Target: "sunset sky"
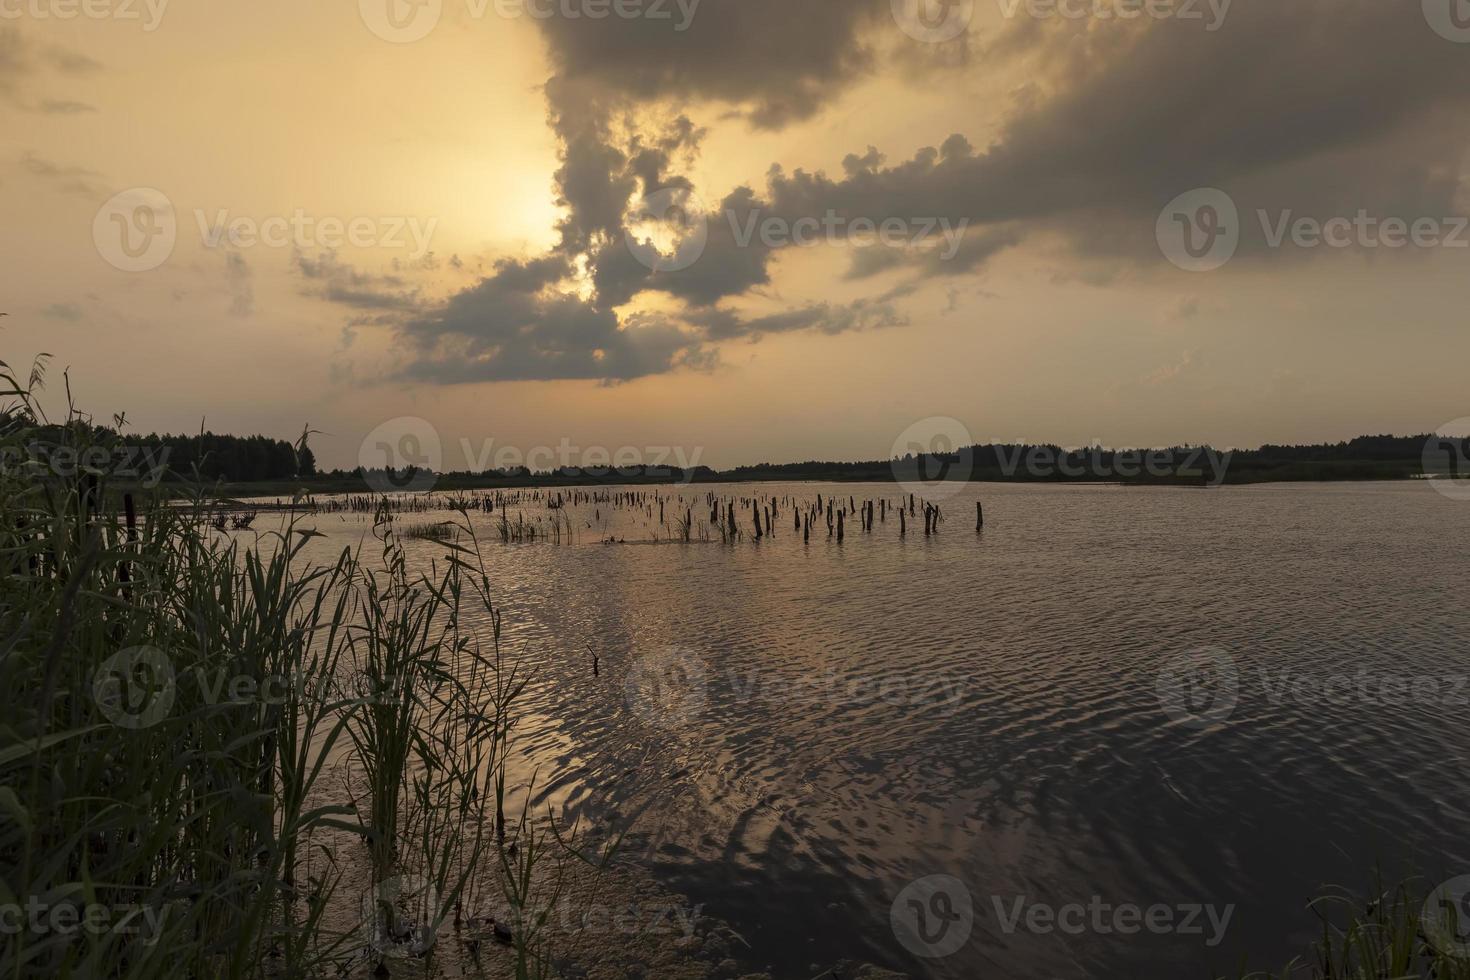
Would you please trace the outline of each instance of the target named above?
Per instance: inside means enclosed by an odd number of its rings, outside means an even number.
[[[715,467],[765,460],[881,458],[916,419],[953,416],[978,440],[1151,445],[1207,441],[1222,447],[1426,432],[1469,413],[1470,207],[1470,7],[1461,0],[1208,0],[1075,2],[880,0],[258,0],[0,0],[0,357],[15,366],[46,350],[55,356],[47,407],[60,411],[66,367],[80,408],[104,421],[123,410],[137,431],[223,431],[295,438],[308,423],[322,465],[353,467],[366,433],[397,416],[428,419],[445,445],[445,469],[463,468],[462,439],[476,445],[682,446]],[[1230,248],[1192,259],[1169,236],[1212,221]],[[816,241],[792,246],[780,233],[804,220]],[[1336,224],[1321,243],[1297,219]]]

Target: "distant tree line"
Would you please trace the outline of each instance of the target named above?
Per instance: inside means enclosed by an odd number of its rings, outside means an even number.
[[[129,442],[160,452],[167,447],[169,468],[176,477],[187,479],[195,474],[212,481],[249,482],[314,478],[317,474],[314,454],[304,443],[299,451],[289,442],[257,435],[243,437],[205,432],[197,435],[152,434]]]
[[[112,447],[112,466],[126,466],[128,473],[166,469],[165,479],[190,480],[196,477],[211,481],[235,482],[310,479],[318,476],[314,455],[304,440],[297,446],[289,442],[258,435],[238,436],[205,432],[195,435],[151,434],[146,435],[120,434],[103,426],[92,426],[91,443]],[[63,444],[61,425],[36,427],[34,441],[37,446]]]
[[[1233,483],[1291,480],[1397,479],[1426,474],[1470,476],[1470,439],[1446,439],[1430,435],[1408,436],[1375,435],[1334,443],[1303,445],[1265,445],[1253,450],[1218,451],[1206,446],[1184,446],[1159,449],[1066,448],[1041,444],[984,444],[947,453],[908,455],[898,459],[764,463],[723,470],[650,466],[567,468],[536,472],[525,467],[438,475],[437,487],[691,483],[737,481],[817,481],[884,482],[896,479],[1055,482],[1113,480],[1124,482]],[[166,465],[169,479],[251,483],[309,481],[320,489],[359,488],[371,474],[362,468],[321,472],[304,438],[299,444],[263,436],[238,436],[214,433],[121,435],[96,427],[126,449],[144,466]],[[388,485],[409,485],[416,470],[389,473]]]
[[[987,444],[970,446],[948,453],[907,455],[898,459],[855,462],[808,462],[744,466],[712,475],[719,480],[822,480],[863,481],[961,479],[985,481],[1068,482],[1115,480],[1122,482],[1196,482],[1239,483],[1292,480],[1401,479],[1429,474],[1470,476],[1470,439],[1450,439],[1427,434],[1403,437],[1389,435],[1361,436],[1344,442],[1304,445],[1265,445],[1253,450],[1217,450],[1209,446],[1180,446],[1157,449],[1067,448],[1044,444]]]
[[[1290,446],[1269,444],[1253,450],[1218,450],[1202,445],[1153,449],[1071,448],[1040,444],[979,444],[947,453],[907,455],[897,459],[763,463],[717,471],[703,466],[686,471],[671,467],[592,467],[534,471],[523,468],[440,474],[435,484],[440,487],[691,483],[753,481],[822,481],[873,482],[957,479],[985,481],[1062,482],[1116,481],[1120,482],[1210,484],[1292,480],[1402,479],[1426,474],[1470,476],[1470,439],[1446,439],[1430,435],[1407,436],[1377,435],[1335,443]],[[360,483],[371,475],[361,468],[324,474],[319,482]],[[403,486],[414,473],[400,470],[391,482]]]

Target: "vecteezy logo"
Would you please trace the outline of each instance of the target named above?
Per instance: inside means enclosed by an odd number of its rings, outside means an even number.
[[[912,882],[901,891],[890,908],[890,922],[895,936],[906,949],[918,956],[926,958],[941,958],[952,954],[962,948],[969,939],[973,925],[973,901],[968,888],[956,878],[946,875],[930,875]]]
[[[372,33],[384,40],[394,43],[412,43],[427,37],[436,27],[442,15],[443,0],[359,0],[359,9],[363,21]]]
[[[1440,884],[1427,899],[1421,913],[1421,928],[1432,945],[1443,954],[1460,958],[1470,958],[1470,875],[1462,875]]]
[[[1470,417],[1463,417],[1443,425],[1426,440],[1422,455],[1422,472],[1432,487],[1442,495],[1455,500],[1470,500]]]
[[[705,709],[707,698],[707,674],[702,658],[687,649],[672,647],[639,656],[630,669],[624,684],[626,702],[632,712],[650,725],[663,728],[678,729],[690,726]]]
[[[177,218],[172,203],[162,192],[155,189],[139,187],[122,191],[107,201],[99,210],[94,218],[93,233],[94,244],[102,258],[117,269],[127,272],[143,272],[157,268],[171,256],[177,240]]]
[[[1156,683],[1157,696],[1166,714],[1175,722],[1186,727],[1204,729],[1225,721],[1233,713],[1238,701],[1239,679],[1234,659],[1224,650],[1214,647],[1205,647],[1190,652],[1170,662],[1158,675]]]
[[[1232,258],[1239,244],[1241,232],[1238,211],[1232,198],[1222,190],[1211,188],[1199,188],[1179,195],[1161,211],[1156,224],[1156,239],[1163,255],[1174,265],[1187,271],[1202,272],[1220,268]]]
[[[1426,19],[1433,30],[1446,39],[1460,43],[1470,43],[1470,0],[1422,0],[1423,12]]]
[[[919,421],[905,429],[894,442],[890,458],[890,464],[895,477],[906,493],[913,493],[931,503],[954,496],[964,488],[973,471],[974,461],[974,440],[969,431],[959,420],[949,417],[930,417]]]
[[[433,488],[438,478],[438,470],[442,463],[442,446],[438,432],[429,421],[415,417],[398,417],[383,423],[370,432],[361,443],[358,459],[370,488],[381,493],[406,492],[424,492]]]
[[[161,651],[148,645],[123,650],[104,661],[98,668],[93,681],[93,696],[102,714],[116,726],[137,731],[156,725],[168,715],[174,703],[176,690],[175,674],[170,659]]]
[[[421,875],[408,874],[388,879],[378,884],[370,894],[363,896],[361,907],[361,927],[365,944],[376,952],[392,957],[421,957],[434,945],[443,914],[440,893],[433,883]]]
[[[656,273],[680,271],[694,265],[704,253],[708,240],[708,213],[699,198],[686,187],[669,187],[648,194],[632,209],[626,220],[628,248],[637,261]]]
[[[891,0],[893,17],[901,29],[913,39],[928,43],[943,43],[954,39],[967,30],[974,14],[974,0]]]

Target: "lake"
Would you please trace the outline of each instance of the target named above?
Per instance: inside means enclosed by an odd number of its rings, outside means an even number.
[[[730,952],[744,970],[807,978],[843,959],[923,977],[1199,977],[1280,966],[1320,934],[1307,903],[1331,884],[1362,888],[1419,872],[1431,884],[1470,871],[1470,823],[1466,574],[1470,563],[1470,507],[1418,483],[1188,488],[969,484],[944,501],[938,534],[924,535],[922,509],[901,537],[893,509],[867,533],[850,518],[840,544],[821,521],[804,542],[790,501],[901,499],[897,485],[760,484],[639,489],[644,507],[582,502],[566,509],[576,537],[502,544],[497,513],[473,515],[504,617],[505,650],[534,676],[517,729],[517,778],[559,816],[630,829],[622,859],[746,940]],[[308,549],[322,559],[368,533],[362,518],[326,514],[302,519],[326,534]],[[698,541],[712,494],[736,502],[741,541]],[[778,499],[772,535],[753,540],[747,498]],[[524,499],[508,515],[550,521],[544,501]],[[695,521],[690,543],[667,541],[686,506]],[[408,553],[426,567],[445,547],[413,540]],[[985,504],[985,529],[975,531],[976,499]],[[444,515],[404,515],[401,525]]]

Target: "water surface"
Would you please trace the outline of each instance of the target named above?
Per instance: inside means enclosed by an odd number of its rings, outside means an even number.
[[[899,488],[889,485],[760,484],[665,489],[667,526],[646,510],[587,504],[572,509],[575,541],[501,544],[494,514],[474,515],[504,616],[506,650],[535,674],[517,733],[521,779],[537,770],[536,799],[565,816],[631,828],[624,857],[747,939],[741,967],[801,978],[848,958],[922,977],[1204,977],[1232,972],[1246,953],[1256,968],[1278,967],[1318,935],[1306,903],[1330,883],[1366,887],[1378,862],[1391,877],[1416,870],[1434,881],[1470,871],[1465,580],[1470,557],[1470,509],[1417,483],[1198,489],[970,485],[944,503],[939,534],[925,536],[920,517],[901,538],[894,514],[868,534],[849,524],[841,544],[820,524],[802,541],[788,499],[810,504],[818,494],[898,502]],[[969,941],[945,957],[920,957],[893,932],[889,910],[911,882],[936,874],[959,880],[975,909]],[[743,540],[659,544],[685,505],[707,523],[706,494],[781,500],[773,536],[752,540],[748,505],[738,508]],[[1072,931],[1013,922],[1018,907],[1166,906],[1187,932],[1121,934],[1094,918]],[[1185,703],[1159,693],[1201,650],[1235,674],[1236,695],[1204,674]],[[310,546],[322,557],[365,534],[361,519],[326,514],[306,520],[328,535]],[[444,547],[412,541],[413,560],[429,563]],[[511,511],[546,522],[545,505],[528,500]],[[985,503],[985,530],[974,531],[976,498]]]

